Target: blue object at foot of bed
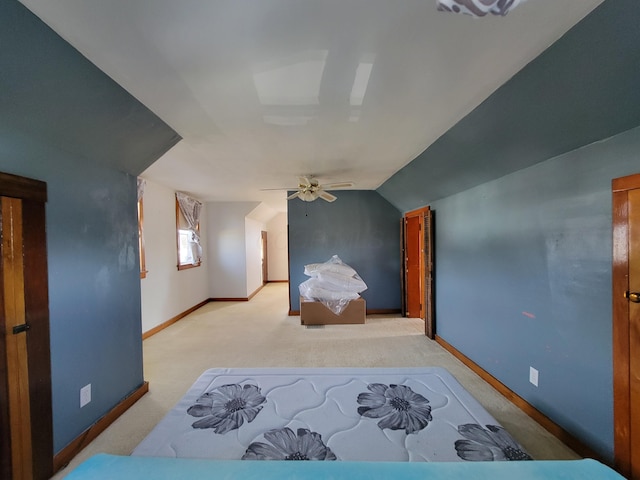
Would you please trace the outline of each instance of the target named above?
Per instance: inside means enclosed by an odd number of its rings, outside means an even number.
[[[72,471],[64,480],[99,480],[116,479],[121,480],[146,479],[163,480],[196,479],[228,479],[259,480],[279,479],[332,479],[336,480],[381,479],[412,479],[450,480],[463,478],[467,480],[582,480],[587,479],[610,480],[625,480],[618,473],[597,461],[589,459],[564,461],[442,462],[333,462],[311,461],[304,462],[278,461],[227,461],[175,458],[135,457],[99,454],[86,460]]]

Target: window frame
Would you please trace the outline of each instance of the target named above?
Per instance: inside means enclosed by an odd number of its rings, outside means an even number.
[[[181,213],[178,200],[176,195],[175,201],[176,215],[176,239],[177,267],[178,271],[183,270],[200,267],[202,264],[202,260],[201,258],[197,264],[189,263],[182,264],[180,257],[180,230],[184,230],[180,228],[181,223],[180,219],[185,217]],[[199,236],[200,232],[200,221],[196,226],[196,232]]]

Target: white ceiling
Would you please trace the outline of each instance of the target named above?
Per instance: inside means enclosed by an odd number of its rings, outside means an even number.
[[[415,157],[594,8],[603,0],[529,0],[504,17],[488,16],[480,19],[437,11],[434,0],[20,0],[26,6],[79,51],[178,132],[184,139],[142,174],[145,178],[209,201],[265,201],[269,207],[279,211],[286,210],[285,192],[264,192],[260,189],[296,186],[298,175],[315,174],[323,182],[354,181],[357,189],[375,189]]]

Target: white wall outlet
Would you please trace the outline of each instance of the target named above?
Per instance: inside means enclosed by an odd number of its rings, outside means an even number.
[[[87,404],[91,402],[91,384],[87,384],[87,385],[81,388],[80,391],[80,408],[84,407]]]
[[[530,367],[529,378],[530,384],[531,382],[534,386],[538,387],[538,384],[539,374],[538,370],[532,367]]]

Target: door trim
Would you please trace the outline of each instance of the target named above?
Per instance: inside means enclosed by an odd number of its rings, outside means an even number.
[[[30,434],[32,457],[32,474],[34,479],[47,479],[53,475],[53,447],[49,319],[45,203],[47,199],[46,183],[10,174],[0,173],[0,196],[21,200],[24,297],[25,322],[31,329],[19,335],[25,335],[28,353],[29,403],[31,418],[38,422],[31,422]],[[6,300],[2,295],[0,309],[0,370],[2,378],[0,389],[0,438],[2,445],[0,452],[1,474],[5,475],[7,468],[11,469],[11,454],[7,439],[9,415],[6,410],[8,389],[5,383],[8,363],[6,355],[6,337],[5,330],[7,323],[3,304]]]
[[[5,173],[0,173],[0,196],[10,197],[34,201],[40,203],[46,203],[47,199],[47,190],[46,183],[38,180],[27,178]]]
[[[612,183],[612,219],[613,251],[612,280],[612,311],[613,321],[612,330],[613,352],[614,433],[614,457],[616,468],[624,475],[628,477],[631,473],[631,438],[630,367],[630,349],[629,332],[630,328],[628,300],[624,299],[624,294],[628,289],[629,251],[628,206],[628,190],[640,188],[640,174],[614,179]]]

